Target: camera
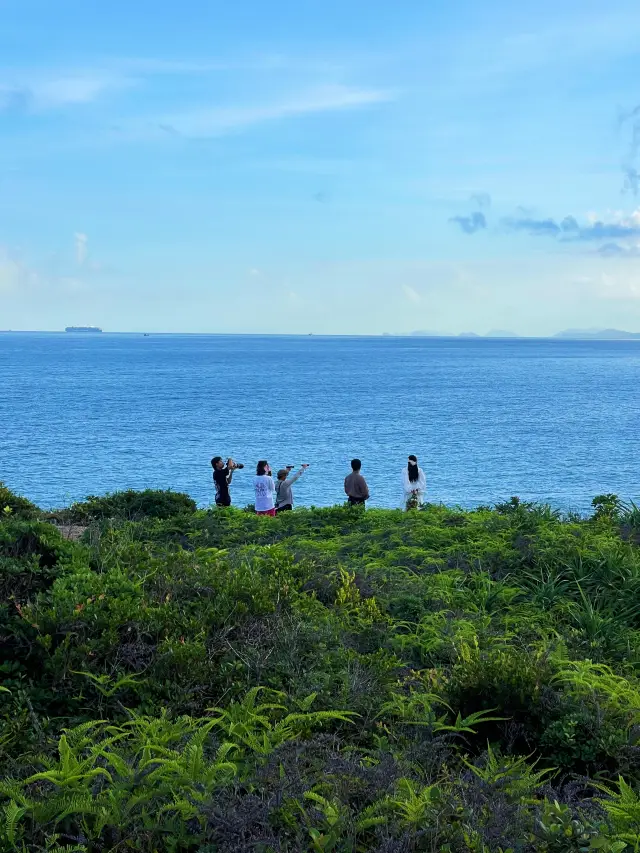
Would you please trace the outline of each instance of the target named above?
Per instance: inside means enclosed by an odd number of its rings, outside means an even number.
[[[235,462],[231,457],[227,461],[227,466],[230,470],[233,469],[243,469],[244,465],[240,463]]]

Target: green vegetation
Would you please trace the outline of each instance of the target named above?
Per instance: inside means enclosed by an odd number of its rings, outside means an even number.
[[[170,491],[152,490],[139,491],[129,490],[99,497],[89,496],[85,501],[76,503],[67,509],[51,514],[53,518],[57,518],[62,522],[80,523],[117,518],[135,521],[147,518],[166,519],[182,513],[192,513],[196,511],[196,503],[187,495]]]
[[[126,493],[90,499],[51,517],[4,489],[0,493],[0,853],[165,853],[411,853],[640,852],[640,511],[609,494],[595,498],[592,518],[564,517],[550,509],[513,501],[468,513],[437,506],[406,512],[337,508],[297,511],[271,519],[232,509],[197,511],[187,496],[160,492]],[[87,525],[81,542],[70,542],[45,517]]]
[[[39,513],[38,508],[31,502],[25,498],[15,494],[6,487],[4,483],[0,480],[0,513],[5,517],[11,514],[15,517],[28,518],[36,518]]]

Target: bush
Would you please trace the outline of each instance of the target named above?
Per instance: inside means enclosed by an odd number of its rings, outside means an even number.
[[[71,561],[74,549],[53,526],[43,522],[26,521],[17,519],[11,519],[0,523],[0,601],[14,600],[23,603],[34,593],[49,588],[55,579],[61,574],[64,564]]]
[[[1,480],[0,483],[0,519],[10,517],[25,519],[32,519],[37,518],[40,513],[39,508],[29,500],[12,492]]]
[[[89,496],[86,501],[73,504],[65,515],[68,520],[79,523],[109,519],[141,520],[145,518],[168,519],[178,515],[194,513],[197,508],[195,502],[187,494],[161,490],[150,490],[140,491],[128,490],[99,497]]]
[[[12,733],[16,725],[26,741],[35,733],[33,720],[26,717],[26,708],[32,714],[34,701],[42,711],[56,703],[55,692],[47,677],[47,653],[40,640],[39,627],[27,614],[29,603],[46,596],[56,579],[78,566],[83,553],[64,539],[54,527],[46,523],[12,518],[0,524],[0,646],[2,653],[0,660],[0,686],[10,689],[13,705],[4,726],[0,718],[0,758],[2,753],[3,735],[7,743],[14,740]],[[17,700],[22,696],[22,706]]]

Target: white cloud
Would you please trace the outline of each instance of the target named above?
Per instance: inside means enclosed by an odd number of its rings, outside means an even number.
[[[97,76],[79,76],[67,76],[36,82],[30,88],[36,107],[50,109],[68,105],[86,104],[94,101],[104,94],[109,90],[119,89],[129,86],[132,82],[119,77]]]
[[[203,76],[228,72],[263,76],[270,74],[285,80],[301,78],[332,79],[345,71],[344,64],[331,59],[266,54],[232,58],[174,59],[131,57],[99,58],[91,66],[27,67],[0,67],[0,111],[10,108],[27,106],[32,110],[53,110],[68,106],[76,106],[94,102],[106,95],[150,82],[157,77]],[[344,107],[379,99],[371,93],[339,86],[326,87],[326,96],[330,99],[344,99]],[[254,107],[247,110],[220,110],[216,111],[215,124],[222,123],[224,127],[253,122]],[[192,121],[209,124],[210,110],[192,111]],[[295,112],[305,111],[303,104],[281,104],[280,109],[290,109]],[[322,98],[322,89],[317,95]],[[179,118],[188,119],[188,114]]]
[[[418,292],[412,287],[407,285],[403,285],[402,289],[406,299],[410,302],[415,304],[419,304],[422,298]]]
[[[573,275],[568,282],[579,289],[580,295],[584,295],[585,290],[591,293],[594,297],[603,300],[625,301],[632,300],[640,300],[640,272],[633,272],[625,267],[622,271],[611,273],[608,268],[597,270],[589,275]]]
[[[208,137],[219,136],[243,128],[290,117],[345,110],[378,104],[391,100],[393,94],[384,90],[352,87],[339,84],[317,86],[293,96],[276,100],[271,103],[258,103],[245,106],[202,108],[164,116],[145,122],[145,127],[165,128],[190,137]]]
[[[75,249],[76,263],[78,267],[84,267],[86,262],[88,253],[88,238],[86,234],[82,233],[77,233],[74,235],[75,239]]]
[[[32,270],[22,261],[11,252],[7,248],[0,246],[0,293],[8,293],[14,291],[20,290],[30,285],[38,283],[39,278],[36,272]]]
[[[633,300],[640,299],[640,274],[629,273],[617,275],[612,275],[608,273],[602,273],[599,279],[596,283],[596,291],[597,295],[604,299],[621,300]]]
[[[105,94],[123,90],[136,84],[135,79],[104,72],[81,72],[57,74],[53,72],[46,74],[41,72],[12,76],[17,82],[7,82],[2,79],[3,75],[0,70],[0,111],[13,107],[35,111],[50,111],[70,106],[86,105],[97,100]]]

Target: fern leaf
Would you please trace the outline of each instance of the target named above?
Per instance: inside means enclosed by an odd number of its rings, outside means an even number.
[[[24,806],[18,806],[15,800],[11,800],[5,808],[5,830],[7,838],[12,845],[16,845],[16,830],[19,822],[25,814],[27,810]]]

